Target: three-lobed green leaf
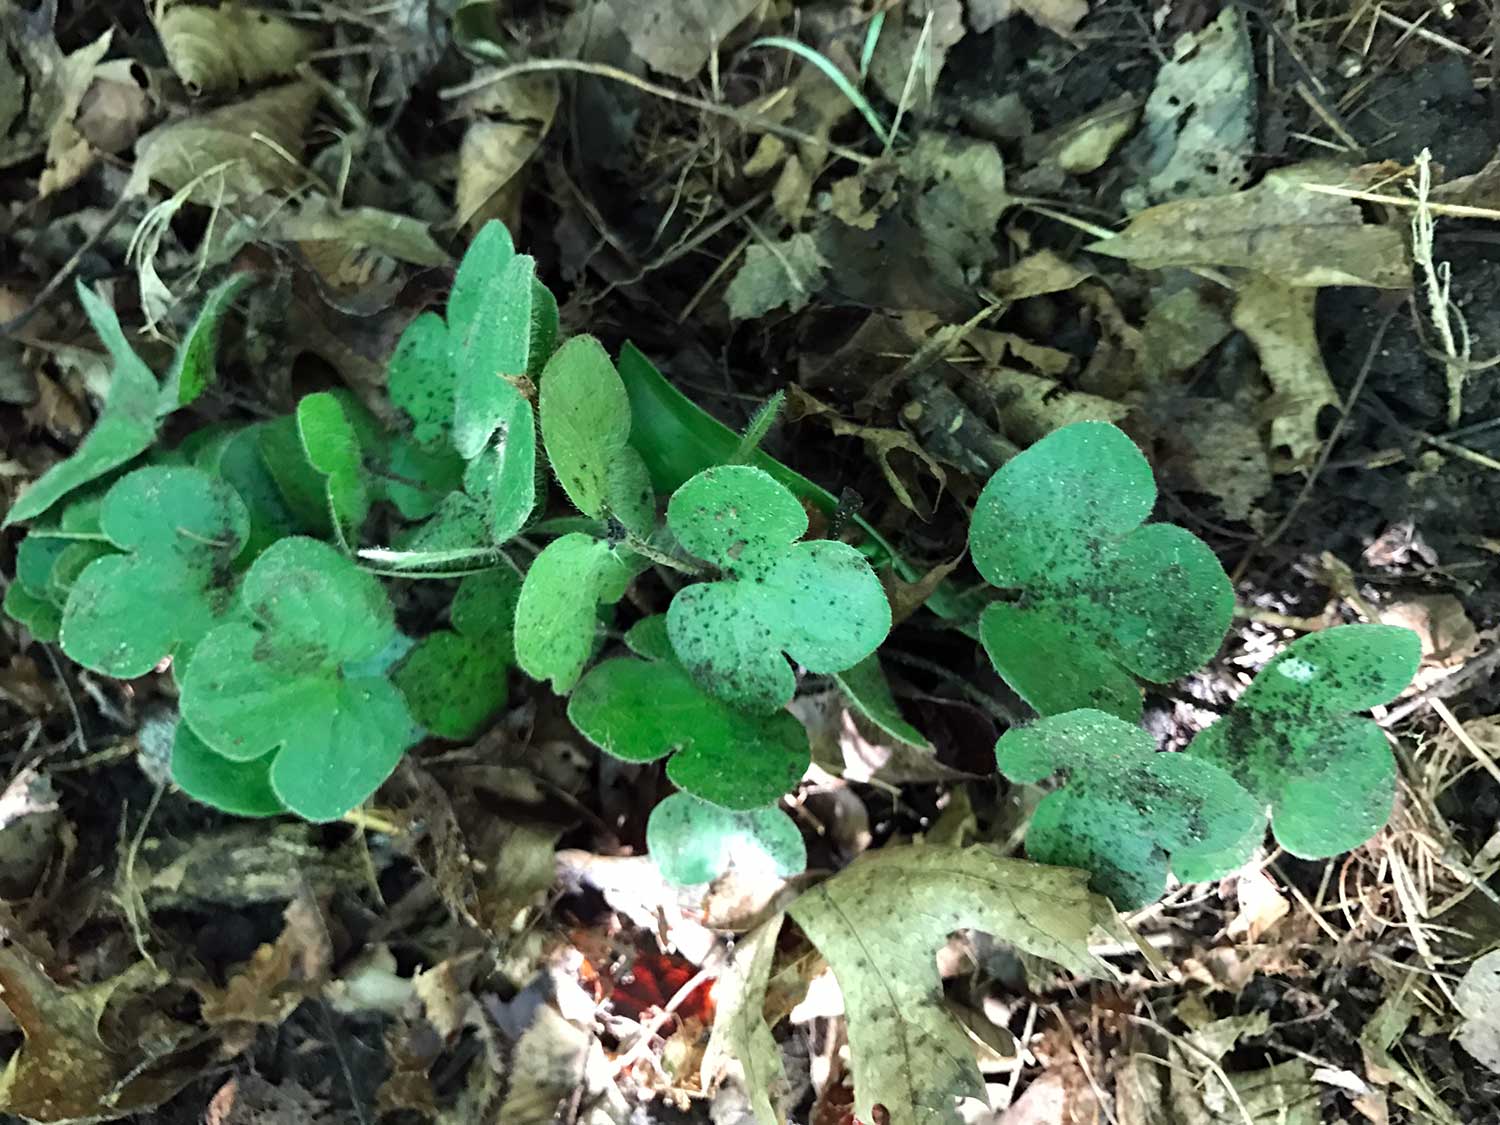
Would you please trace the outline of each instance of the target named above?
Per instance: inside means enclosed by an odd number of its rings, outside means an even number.
[[[865,558],[847,543],[825,540],[798,542],[809,526],[807,516],[797,498],[765,472],[751,466],[722,466],[700,472],[676,491],[669,502],[667,521],[685,550],[719,568],[723,580],[690,585],[677,593],[668,610],[668,630],[674,650],[693,677],[707,689],[740,708],[765,712],[781,709],[795,695],[796,679],[786,655],[815,673],[840,673],[872,654],[891,627],[890,607],[880,584]]]
[[[1323,858],[1357,847],[1375,834],[1388,821],[1395,793],[1395,765],[1385,734],[1372,720],[1352,713],[1391,701],[1412,681],[1422,654],[1417,634],[1403,628],[1374,624],[1341,626],[1297,638],[1264,667],[1226,716],[1194,738],[1186,755],[1222,768],[1254,796],[1261,810],[1268,808],[1276,840],[1288,851],[1303,858]],[[1210,873],[1225,867],[1226,859],[1204,864]],[[1256,843],[1264,829],[1264,810],[1255,824]]]
[[[268,776],[276,796],[287,809],[315,822],[336,819],[365,799],[387,778],[418,733],[405,702],[388,677],[388,655],[399,647],[392,609],[380,584],[327,544],[302,536],[278,541],[255,561],[241,584],[241,601],[248,620],[230,622],[212,631],[200,642],[182,678],[181,713],[193,732],[214,751],[231,761],[251,762],[274,753]]]
[[[1141,692],[1133,677],[1161,683],[1188,673],[1211,657],[1224,637],[1233,610],[1233,592],[1220,564],[1206,544],[1184,529],[1168,524],[1142,525],[1155,503],[1156,491],[1147,460],[1123,432],[1104,422],[1079,422],[1057,430],[1005,464],[984,487],[975,508],[968,541],[976,567],[991,585],[1020,591],[1020,600],[992,602],[981,618],[981,638],[998,672],[1043,716],[1091,706],[1133,721],[1141,714]]]
[[[118,480],[105,495],[100,516],[101,530],[123,554],[109,554],[89,562],[73,582],[61,621],[60,640],[66,655],[86,668],[121,679],[144,675],[169,655],[185,656],[201,638],[233,613],[233,564],[248,537],[249,516],[238,494],[226,483],[195,468],[155,466],[135,470]]]
[[[999,769],[1014,782],[1035,783],[1058,774],[1065,782],[1039,802],[1027,831],[1026,853],[1037,862],[1091,871],[1091,885],[1123,909],[1133,909],[1161,898],[1170,864],[1183,879],[1204,877],[1205,861],[1229,863],[1220,876],[1249,860],[1256,828],[1264,823],[1251,796],[1223,769],[1185,754],[1159,753],[1149,734],[1109,713],[1083,708],[1006,732],[995,745]]]

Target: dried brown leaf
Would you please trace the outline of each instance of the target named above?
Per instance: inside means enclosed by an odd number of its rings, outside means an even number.
[[[230,0],[216,8],[187,4],[169,6],[156,25],[169,64],[187,88],[195,92],[221,92],[292,74],[314,49],[318,37],[311,31],[264,10],[244,7]]]
[[[1241,287],[1233,313],[1233,324],[1254,344],[1273,393],[1263,410],[1270,419],[1271,448],[1286,450],[1292,469],[1310,467],[1321,446],[1317,420],[1324,407],[1338,405],[1339,400],[1325,365],[1316,332],[1315,314],[1316,290],[1296,286],[1273,276],[1254,275]]]

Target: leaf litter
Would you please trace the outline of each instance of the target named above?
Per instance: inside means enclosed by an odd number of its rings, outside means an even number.
[[[990,1121],[1104,1105],[1123,1123],[1349,1116],[1467,1120],[1494,1090],[1483,1016],[1495,769],[1483,695],[1495,618],[1490,379],[1446,352],[1438,317],[1483,360],[1500,334],[1486,304],[1484,160],[1457,148],[1466,131],[1400,93],[1373,108],[1428,137],[1438,158],[1429,206],[1443,238],[1413,243],[1406,222],[1422,205],[1411,152],[1382,149],[1364,84],[1458,67],[1443,112],[1477,118],[1466,58],[1487,46],[1461,19],[1411,32],[1374,11],[1295,30],[1262,13],[1165,11],[1151,50],[1120,12],[1072,3],[911,2],[861,14],[815,3],[774,6],[610,2],[489,21],[478,4],[444,16],[401,4],[386,38],[354,16],[280,6],[168,4],[109,20],[52,5],[1,8],[0,149],[13,205],[5,358],[47,402],[4,407],[6,518],[55,517],[52,547],[8,563],[6,602],[31,608],[0,640],[0,704],[17,712],[14,753],[59,781],[59,807],[5,919],[16,994],[34,997],[3,1095],[9,1111],[48,1120],[104,1119],[164,1103],[162,1120],[356,1119],[379,1101],[433,1120],[614,1120],[670,1102],[702,1116],[743,1087],[762,1121],[843,1104],[866,1120],[948,1120],[954,1092],[983,1098]],[[598,756],[560,703],[504,679],[506,640],[421,583],[395,607],[404,629],[485,653],[455,736],[388,781],[360,825],[306,831],[272,819],[242,833],[142,781],[132,761],[137,720],[174,694],[175,667],[121,686],[52,669],[43,649],[69,583],[150,552],[105,556],[98,507],[154,439],[189,417],[245,424],[341,384],[378,405],[395,341],[442,297],[469,234],[497,216],[563,299],[563,326],[599,334],[611,356],[628,333],[729,430],[715,430],[622,361],[632,437],[671,418],[681,444],[644,453],[644,471],[668,492],[697,472],[684,448],[734,449],[751,407],[791,381],[816,412],[766,439],[808,513],[810,544],[875,535],[921,565],[899,575],[872,551],[882,588],[905,593],[877,671],[798,669],[802,697],[826,699],[838,722],[772,833],[793,829],[825,883],[765,871],[773,919],[733,945],[692,920],[695,906],[725,911],[740,871],[680,892],[644,877],[651,810],[672,799],[668,766]],[[906,841],[951,833],[1012,856],[1034,787],[1000,788],[992,751],[1019,701],[931,623],[975,577],[955,536],[989,474],[1066,425],[1105,418],[1125,427],[1163,485],[1152,519],[1190,527],[1234,575],[1237,626],[1207,673],[1144,700],[1147,729],[1180,750],[1216,711],[1253,711],[1268,660],[1299,660],[1295,629],[1362,618],[1429,624],[1427,693],[1376,715],[1399,742],[1394,829],[1340,864],[1286,859],[1180,894],[1132,922],[1160,951],[1149,960],[1085,899],[1052,929],[1075,935],[1063,977],[1043,969],[992,900],[965,911],[957,872],[1011,873],[1013,860]],[[588,527],[588,589],[543,666],[562,684],[628,621],[667,610],[670,589],[606,622],[622,558]],[[498,474],[533,469],[498,459],[442,489],[463,528],[573,515],[545,479],[523,511],[496,509]],[[225,289],[222,379],[175,364],[170,343],[195,338],[175,299],[239,272],[261,284]],[[661,956],[720,979],[714,1026],[624,999]],[[518,395],[487,403],[470,446],[531,433],[545,373],[506,356]],[[805,1029],[850,1043],[853,1064],[821,1083],[779,1063]],[[821,935],[842,996],[815,1025],[790,1020]],[[1438,277],[1367,363],[1373,291],[1402,289]],[[250,503],[250,539],[205,589],[232,589],[284,514]],[[120,328],[94,317],[107,362],[64,296],[76,271],[119,311]],[[452,412],[407,395],[394,422],[419,445],[445,438]],[[248,482],[263,470],[254,433],[205,452]],[[1097,952],[1139,974],[1174,965],[1172,985],[1093,980]],[[916,1027],[949,1047],[940,1064],[891,1068]],[[300,1068],[243,1053],[249,1024],[311,1062]],[[340,1058],[328,1044],[377,1010],[387,1029]],[[859,948],[900,948],[898,980],[859,972]],[[585,468],[558,482],[586,518],[602,492]],[[886,874],[860,893],[855,926],[827,917],[865,870]],[[360,524],[380,535],[399,486],[382,486]],[[1365,553],[1409,520],[1423,551]],[[983,1043],[1011,1034],[1027,1049],[1007,1071]],[[895,932],[888,919],[931,898],[931,924]],[[496,68],[550,57],[560,69],[491,81]],[[100,417],[119,440],[66,457]],[[803,54],[748,45],[769,35],[801,42],[843,78]],[[348,455],[316,483],[347,495]],[[1460,422],[1446,418],[1453,370],[1463,371]],[[911,990],[893,1023],[878,988]],[[1001,930],[1022,952],[948,925]],[[1451,954],[1462,984],[1425,973]],[[1351,970],[1339,942],[1379,955]],[[1334,575],[1324,551],[1369,568]],[[563,840],[589,860],[553,861]],[[1090,917],[1116,937],[1074,933]],[[1436,730],[1432,757],[1406,754]],[[68,1042],[65,1086],[50,1068]]]

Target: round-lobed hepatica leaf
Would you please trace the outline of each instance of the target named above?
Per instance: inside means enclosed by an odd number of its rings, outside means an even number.
[[[406,655],[393,673],[393,680],[404,695],[415,719],[433,734],[457,741],[477,736],[508,699],[507,673],[514,663],[513,626],[521,579],[512,570],[499,569],[470,576],[461,581],[450,610],[453,629],[430,633]]]
[[[286,810],[277,797],[270,781],[270,770],[274,758],[269,755],[247,762],[233,761],[218,754],[193,733],[186,723],[178,722],[174,738],[170,769],[172,780],[190,797],[231,814],[247,817],[266,817],[284,814]]]
[[[1085,708],[1009,731],[996,744],[999,769],[1013,781],[1032,784],[1058,773],[1065,783],[1041,801],[1027,830],[1027,855],[1041,863],[1086,869],[1093,874],[1092,886],[1126,910],[1157,900],[1164,891],[1169,862],[1182,878],[1185,870],[1198,869],[1204,856],[1222,857],[1237,847],[1243,849],[1230,871],[1250,857],[1255,827],[1261,823],[1255,801],[1225,770],[1183,754],[1159,753],[1148,733],[1105,712]]]
[[[1147,460],[1124,433],[1108,423],[1081,422],[1058,429],[1004,465],[984,487],[975,508],[969,538],[975,565],[991,585],[1020,590],[1020,601],[992,603],[981,616],[981,638],[998,672],[1043,716],[1092,706],[1134,721],[1141,714],[1141,694],[1133,676],[1164,683],[1197,668],[1215,652],[1229,626],[1234,594],[1221,566],[1206,544],[1185,530],[1170,524],[1141,525],[1155,503],[1156,491]]]
[[[724,580],[690,585],[675,595],[668,612],[668,634],[680,661],[705,688],[739,707],[765,712],[777,711],[795,695],[796,678],[783,653],[815,673],[836,673],[856,665],[876,649],[891,628],[890,606],[877,578],[862,555],[848,544],[825,540],[798,542],[808,527],[807,515],[793,494],[760,469],[747,466],[723,466],[702,471],[678,489],[669,502],[668,521],[685,550],[720,567]]]
[[[1395,791],[1395,764],[1384,733],[1372,720],[1351,714],[1392,700],[1409,684],[1420,662],[1420,642],[1412,630],[1384,625],[1351,625],[1316,632],[1297,639],[1267,665],[1224,717],[1196,737],[1186,753],[1223,768],[1253,794],[1261,808],[1269,806],[1275,838],[1290,853],[1305,858],[1323,858],[1357,847],[1375,834],[1389,818]]]
[[[647,847],[665,881],[682,887],[712,882],[732,866],[740,870],[773,873],[784,878],[803,872],[807,861],[806,846],[793,820],[779,808],[773,807],[736,812],[720,808],[682,792],[665,798],[652,812],[647,825]]]
[[[573,689],[592,655],[598,630],[598,606],[620,600],[630,577],[629,568],[608,543],[583,533],[569,533],[553,541],[533,560],[522,585],[516,611],[514,640],[517,663],[532,679],[550,679],[555,693],[566,694]]]
[[[101,530],[124,554],[112,554],[89,562],[73,583],[61,623],[61,644],[69,657],[87,668],[119,679],[144,675],[168,655],[186,656],[207,632],[227,619],[234,609],[232,564],[249,535],[249,515],[238,494],[227,483],[188,467],[147,467],[130,473],[111,486],[101,508]]]
[[[336,819],[368,797],[389,775],[419,734],[402,696],[379,669],[378,659],[398,639],[391,606],[380,584],[329,545],[301,536],[280,540],[257,559],[243,580],[240,599],[251,621],[232,621],[210,632],[197,647],[182,679],[181,706],[184,720],[209,747],[230,761],[249,762],[274,753],[269,779],[279,800],[291,811],[313,822]]]
[[[672,754],[666,773],[676,786],[716,805],[737,811],[769,805],[796,786],[811,762],[806,728],[786,710],[767,715],[743,712],[702,690],[675,660],[649,661],[624,657],[606,660],[588,673],[574,690],[568,709],[569,719],[582,734],[609,755],[631,762],[651,762]]]

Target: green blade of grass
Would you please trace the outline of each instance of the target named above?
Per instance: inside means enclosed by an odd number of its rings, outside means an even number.
[[[827,76],[863,117],[882,144],[890,145],[892,137],[891,132],[865,96],[858,90],[830,59],[813,48],[796,40],[780,36],[758,38],[748,45],[747,50],[762,47],[773,47],[786,50],[809,61]]]

